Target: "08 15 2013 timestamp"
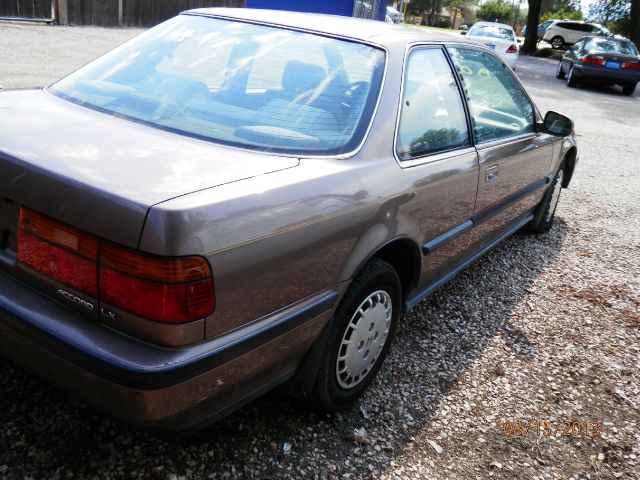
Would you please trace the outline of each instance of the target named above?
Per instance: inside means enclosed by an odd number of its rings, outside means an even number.
[[[559,434],[561,436],[589,436],[593,437],[601,435],[603,422],[589,419],[574,419],[560,420],[540,419],[528,420],[506,419],[502,425],[502,431],[504,435],[524,437],[530,435],[539,437],[544,436],[554,436]]]

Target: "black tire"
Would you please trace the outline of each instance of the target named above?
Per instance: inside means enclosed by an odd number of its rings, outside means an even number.
[[[525,228],[526,231],[533,233],[540,234],[548,232],[552,227],[555,216],[555,212],[559,199],[562,187],[562,182],[565,175],[565,166],[563,162],[558,169],[551,184],[541,202],[536,210],[534,218]],[[557,198],[554,199],[554,193],[557,189]]]
[[[629,84],[623,85],[622,90],[623,94],[625,95],[632,96],[636,88],[637,83],[633,83]]]
[[[363,269],[349,287],[335,313],[332,327],[328,337],[327,345],[323,354],[314,386],[308,401],[315,407],[326,412],[338,411],[348,407],[360,396],[371,382],[381,366],[392,342],[401,309],[401,286],[399,278],[394,268],[386,262],[373,258]],[[357,326],[365,318],[360,309],[375,303],[364,304],[370,297],[375,296],[379,292],[386,292],[390,301],[391,310],[386,337],[381,342],[381,349],[368,370],[361,376],[346,377],[345,373],[339,374],[339,359],[339,355],[344,356],[350,347],[355,348],[361,344],[354,336],[358,334]],[[373,337],[377,338],[378,328],[372,330],[367,326],[368,338],[366,343],[363,347],[350,351],[356,353],[365,350],[364,359],[369,345],[374,345]],[[348,378],[352,378],[353,387],[345,387],[339,383],[348,383]],[[374,306],[384,310],[384,305],[381,301]],[[347,347],[342,342],[353,340]],[[370,306],[368,311],[372,312],[374,307]]]
[[[550,45],[551,43],[552,48],[557,49],[561,49],[564,45],[564,41],[563,37],[559,36],[556,36],[551,39]]]
[[[563,69],[562,66],[562,62],[561,60],[558,64],[556,71],[556,78],[561,79],[565,79],[566,74]]]
[[[577,86],[577,81],[574,74],[574,68],[572,64],[569,68],[568,75],[567,73],[566,80],[567,86],[573,88]]]

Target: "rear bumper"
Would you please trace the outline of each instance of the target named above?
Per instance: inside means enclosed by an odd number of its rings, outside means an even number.
[[[610,83],[623,84],[640,82],[640,71],[627,71],[620,69],[611,69],[604,67],[597,67],[581,64],[577,62],[574,65],[574,74],[578,79],[585,80],[590,80]]]
[[[188,429],[209,422],[290,377],[302,358],[329,319],[337,296],[336,292],[324,292],[266,318],[258,320],[248,327],[211,341],[186,348],[174,349],[158,348],[117,333],[100,324],[91,322],[58,305],[5,275],[0,273],[0,351],[39,376],[104,411],[134,424],[167,429]]]

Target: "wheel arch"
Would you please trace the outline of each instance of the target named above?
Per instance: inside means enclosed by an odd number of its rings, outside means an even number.
[[[565,165],[565,176],[562,183],[562,187],[566,189],[569,185],[577,162],[577,148],[574,144],[566,151],[563,157],[563,161]]]
[[[410,292],[418,285],[421,269],[421,250],[414,240],[407,236],[398,236],[379,245],[364,258],[353,271],[349,278],[354,279],[373,258],[377,258],[390,264],[397,272],[401,283],[402,303],[402,309]],[[332,317],[312,346],[301,361],[294,376],[282,389],[295,396],[308,397],[313,388],[323,352],[326,347],[334,318]]]
[[[400,280],[402,291],[402,300],[405,301],[409,294],[418,284],[420,276],[422,255],[419,247],[414,240],[407,236],[401,236],[392,239],[380,245],[366,256],[360,263],[351,276],[352,279],[357,277],[359,273],[373,258],[377,258],[390,264],[396,271]]]

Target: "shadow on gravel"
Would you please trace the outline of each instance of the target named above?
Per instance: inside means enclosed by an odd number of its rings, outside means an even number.
[[[4,361],[0,366],[0,476],[19,479],[29,475],[37,478],[159,478],[205,478],[213,472],[217,478],[239,477],[280,478],[286,474],[324,478],[334,474],[336,479],[356,467],[358,478],[378,478],[428,424],[439,419],[434,416],[441,401],[473,365],[492,341],[503,341],[506,348],[525,359],[535,357],[540,346],[512,325],[510,320],[520,306],[532,283],[558,256],[567,234],[566,223],[559,217],[550,233],[539,236],[517,234],[474,264],[403,317],[391,353],[373,386],[356,406],[344,413],[330,415],[313,412],[280,391],[270,393],[196,435],[178,442],[172,442],[131,428],[61,396],[54,390]],[[369,437],[363,445],[354,443],[353,429],[365,426]],[[503,365],[496,365],[484,381],[492,381],[506,373]],[[285,442],[291,444],[291,454],[283,452]]]

